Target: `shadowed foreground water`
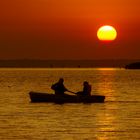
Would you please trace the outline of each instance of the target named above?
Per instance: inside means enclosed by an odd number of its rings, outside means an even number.
[[[28,139],[39,140],[85,140],[118,140],[122,139],[131,140],[136,140],[140,139],[140,94],[140,72],[139,70],[109,69],[0,69],[0,139],[5,140],[11,139],[12,140],[24,140]],[[59,77],[64,77],[65,81],[65,85],[72,91],[78,91],[82,89],[82,82],[85,80],[89,81],[92,85],[93,91],[92,93],[106,96],[106,100],[105,103],[83,104],[62,104],[62,105],[50,103],[30,103],[28,92],[32,90],[46,92],[44,91],[53,92],[50,88],[51,84],[57,81]]]

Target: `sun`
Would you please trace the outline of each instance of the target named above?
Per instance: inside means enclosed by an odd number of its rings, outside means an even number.
[[[115,40],[117,36],[117,32],[115,28],[113,26],[107,25],[103,25],[105,26],[102,26],[98,29],[97,34],[98,39],[102,41],[111,41]]]

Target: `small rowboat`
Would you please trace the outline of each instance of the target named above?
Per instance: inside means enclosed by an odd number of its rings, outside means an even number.
[[[62,95],[58,95],[45,93],[35,92],[29,92],[29,97],[30,95],[31,102],[45,102],[60,103],[103,103],[105,99],[105,96],[99,95],[84,96],[72,95],[66,95],[68,94]]]

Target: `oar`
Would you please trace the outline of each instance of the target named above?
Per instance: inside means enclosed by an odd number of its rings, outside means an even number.
[[[69,92],[75,94],[77,94],[75,92],[67,90],[67,92]]]

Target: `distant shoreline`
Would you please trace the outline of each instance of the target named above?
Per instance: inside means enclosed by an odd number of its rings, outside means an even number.
[[[118,68],[125,68],[125,66],[131,63],[137,62],[140,61],[140,59],[134,60],[121,59],[115,60],[117,59],[109,60],[111,59],[105,60],[26,60],[22,59],[24,60],[0,60],[0,68],[99,68],[103,67],[103,68],[107,67]]]
[[[140,69],[140,60],[139,62],[131,63],[125,66],[126,69]]]

